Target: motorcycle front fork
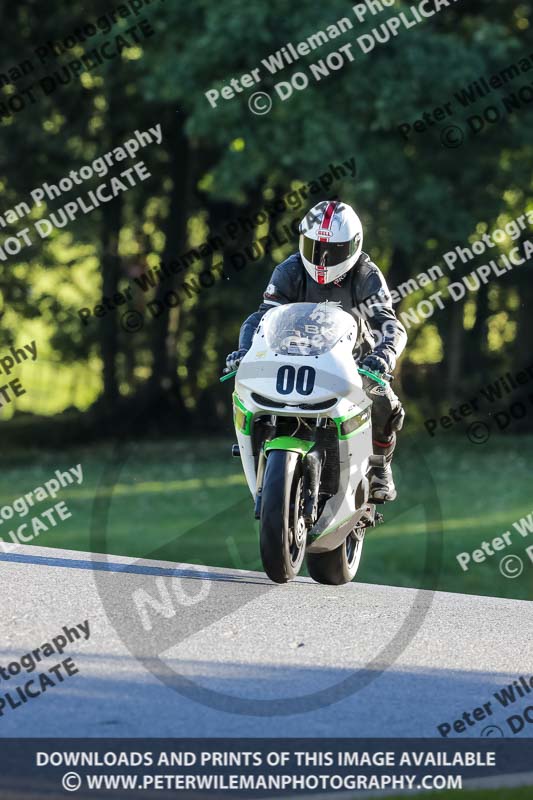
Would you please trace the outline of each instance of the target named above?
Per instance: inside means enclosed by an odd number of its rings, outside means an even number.
[[[318,503],[321,473],[322,469],[322,456],[320,452],[313,450],[306,454],[305,463],[305,467],[303,475],[303,495],[304,501],[303,510],[303,514],[306,526],[310,527],[316,522],[318,510]]]
[[[318,511],[318,503],[323,457],[320,452],[313,450],[306,454],[303,475],[303,515],[307,527],[311,527],[316,522]],[[266,456],[262,448],[258,456],[254,518],[260,519],[262,487],[266,462]],[[328,419],[319,417],[316,421],[316,428],[325,427]],[[272,414],[271,425],[275,430],[276,417]]]

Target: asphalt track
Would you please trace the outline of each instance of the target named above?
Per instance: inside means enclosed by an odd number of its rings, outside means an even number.
[[[204,568],[18,545],[9,553],[0,553],[2,618],[0,665],[5,666],[57,636],[63,628],[89,619],[90,638],[69,643],[63,655],[45,658],[37,668],[41,671],[70,656],[80,672],[16,708],[5,707],[0,718],[0,737],[279,737],[438,737],[438,726],[492,700],[492,714],[456,737],[499,735],[494,726],[510,737],[506,718],[533,703],[533,692],[504,710],[491,695],[520,676],[532,675],[533,618],[527,602],[354,583],[343,587],[321,587],[304,578],[283,587],[274,586],[258,573]],[[0,682],[2,694],[22,684],[33,675],[24,673]],[[395,636],[398,653],[386,655]],[[531,723],[518,736],[533,736]]]

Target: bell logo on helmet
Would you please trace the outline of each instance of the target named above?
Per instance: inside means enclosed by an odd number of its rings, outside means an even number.
[[[333,235],[332,231],[328,230],[321,229],[317,231],[319,237],[330,237]]]

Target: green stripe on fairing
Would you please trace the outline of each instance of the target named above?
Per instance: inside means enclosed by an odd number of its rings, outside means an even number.
[[[250,413],[243,404],[235,391],[232,396],[235,405],[236,405],[245,413]]]
[[[333,418],[337,428],[339,440],[346,440],[366,429],[370,423],[370,419],[366,421],[360,426],[353,431],[347,434],[341,434],[341,427],[342,423],[358,415],[362,414],[370,408],[371,408],[371,404],[363,409],[357,410],[352,413],[342,417]]]
[[[249,411],[243,404],[235,391],[232,396],[234,405],[245,415],[245,423],[244,428],[241,429],[239,428],[244,435],[251,435],[251,424],[253,417],[253,412]]]
[[[351,519],[355,514],[350,514],[349,516],[330,527],[321,533],[312,535],[311,539],[313,542],[317,541],[324,536],[336,530],[341,526]]]
[[[370,424],[370,420],[366,421],[363,425],[355,429],[347,434],[340,434],[340,428],[339,431],[339,437],[338,435],[339,440],[346,440],[362,432],[368,428]]]

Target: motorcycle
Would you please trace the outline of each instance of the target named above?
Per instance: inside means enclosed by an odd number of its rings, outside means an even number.
[[[373,455],[371,423],[371,403],[362,386],[362,374],[384,385],[383,376],[358,367],[352,353],[358,341],[358,322],[334,302],[286,304],[274,307],[264,315],[254,335],[252,344],[236,371],[223,375],[221,382],[234,377],[233,415],[238,444],[233,445],[233,455],[241,458],[244,474],[255,504],[255,518],[259,520],[261,560],[267,576],[276,583],[284,583],[298,576],[305,556],[309,575],[318,583],[336,585],[352,581],[359,567],[366,530],[383,520],[374,503],[369,502],[368,472],[371,466],[384,464],[384,457]]]

